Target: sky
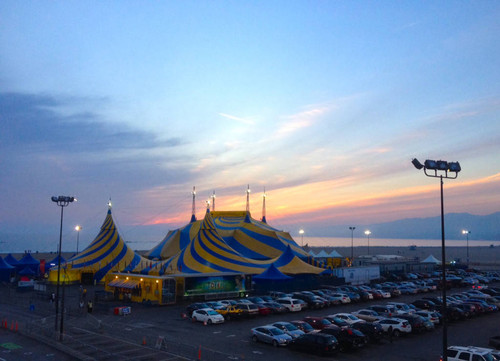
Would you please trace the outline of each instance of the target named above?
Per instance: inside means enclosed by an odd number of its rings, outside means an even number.
[[[97,234],[106,214],[108,199],[112,200],[113,216],[125,241],[158,243],[168,231],[186,224],[191,217],[192,189],[196,187],[196,216],[201,218],[211,195],[216,193],[216,210],[245,210],[247,185],[250,189],[250,210],[254,218],[261,219],[264,188],[268,223],[297,237],[299,228],[312,237],[319,226],[372,224],[414,217],[432,217],[440,214],[439,181],[412,167],[411,158],[459,161],[462,167],[457,179],[445,181],[445,211],[483,215],[499,211],[500,197],[500,3],[495,1],[238,1],[26,1],[4,0],[0,6],[0,250],[55,249],[59,238],[60,210],[49,198],[55,195],[74,195],[79,200],[64,209],[63,235],[69,248],[74,247],[76,224],[82,225],[80,243],[89,244]]]

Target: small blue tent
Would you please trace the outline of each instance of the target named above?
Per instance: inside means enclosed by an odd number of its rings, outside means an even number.
[[[36,275],[40,274],[39,273],[40,261],[36,260],[31,254],[32,253],[26,253],[24,257],[20,260],[19,261],[17,266],[15,267],[18,269],[19,273],[27,267],[31,269],[34,273]]]
[[[1,256],[0,259],[0,281],[5,282],[10,282],[10,280],[13,275],[14,274],[16,269],[11,265],[4,261],[4,260]]]
[[[5,258],[4,260],[10,265],[16,267],[18,264],[19,262],[15,257],[14,258],[10,252]]]

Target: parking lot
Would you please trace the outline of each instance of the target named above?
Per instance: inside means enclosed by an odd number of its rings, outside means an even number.
[[[254,318],[229,321],[219,325],[206,325],[182,317],[187,305],[179,305],[163,307],[150,307],[132,304],[132,311],[130,315],[124,316],[115,315],[113,311],[117,304],[107,303],[102,305],[92,315],[84,314],[78,316],[68,315],[65,327],[69,335],[74,330],[87,330],[103,337],[114,338],[118,344],[120,340],[145,348],[144,354],[153,354],[159,339],[165,340],[162,350],[180,354],[188,359],[195,360],[271,360],[275,361],[296,360],[319,360],[325,358],[289,350],[285,347],[275,348],[270,345],[251,341],[250,328],[279,321],[288,321],[301,319],[307,316],[322,316],[343,312],[351,312],[373,304],[382,304],[387,301],[375,300],[352,304],[338,305],[319,310],[307,310],[299,312],[276,315],[258,316]],[[378,344],[368,344],[363,348],[354,352],[338,353],[332,359],[345,360],[379,360],[384,361],[403,360],[420,360],[425,361],[438,360],[442,349],[442,327],[437,327],[434,331],[396,338],[391,343],[387,337]],[[448,324],[448,345],[464,345],[487,346],[489,337],[500,334],[500,312],[475,317],[471,319]],[[40,359],[51,359],[52,353],[26,345],[26,352],[39,353]],[[424,295],[406,295],[392,300],[407,303]],[[116,360],[134,360],[123,354],[114,358]],[[27,354],[15,360],[33,360],[32,356]],[[450,293],[463,291],[466,289],[453,289]],[[5,360],[14,360],[0,354]],[[433,292],[434,296],[440,292]]]

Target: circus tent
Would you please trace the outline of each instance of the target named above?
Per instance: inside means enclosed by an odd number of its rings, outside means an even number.
[[[107,273],[120,271],[127,267],[135,270],[139,270],[150,264],[151,262],[138,254],[128,247],[120,235],[112,217],[111,207],[109,207],[107,214],[99,233],[87,248],[70,258],[65,264],[61,273],[61,278],[67,282],[80,281],[84,273],[91,276],[95,282],[100,282]],[[52,270],[49,274],[49,280],[53,282],[57,281],[57,271]]]
[[[269,260],[280,256],[289,246],[298,254],[303,258],[307,258],[308,254],[299,246],[295,242],[289,233],[275,229],[265,222],[260,221],[253,219],[248,211],[227,211],[219,212],[211,211],[210,214],[213,220],[213,224],[218,237],[223,239],[226,245],[243,257],[255,260]],[[151,259],[167,259],[176,255],[185,249],[190,242],[198,235],[203,220],[198,220],[174,231],[170,231],[164,239],[145,256]]]
[[[293,274],[303,273],[314,274],[320,274],[324,272],[323,268],[313,266],[302,260],[302,253],[297,252],[289,243],[283,252],[277,257],[265,260],[253,259],[244,256],[230,246],[220,235],[217,229],[211,212],[207,212],[199,227],[199,231],[186,247],[173,257],[165,261],[160,261],[153,264],[150,269],[143,270],[143,274],[153,275],[176,274],[185,273],[189,274],[198,273],[235,272],[249,274],[261,274],[273,263],[282,273]]]

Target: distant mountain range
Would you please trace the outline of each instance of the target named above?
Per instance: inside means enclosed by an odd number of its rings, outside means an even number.
[[[372,237],[377,238],[402,239],[441,239],[441,216],[436,217],[404,219],[390,222],[366,225],[356,225],[355,236],[359,237],[360,231],[362,235],[367,228],[372,232]],[[470,213],[453,213],[445,214],[445,238],[458,240],[467,238],[461,231],[465,229],[471,231],[469,238],[470,241],[479,240],[491,240],[500,241],[500,211],[492,214],[483,216],[468,214]],[[322,227],[314,233],[325,233],[318,236],[345,237],[347,233],[350,237],[349,225],[338,226]]]

